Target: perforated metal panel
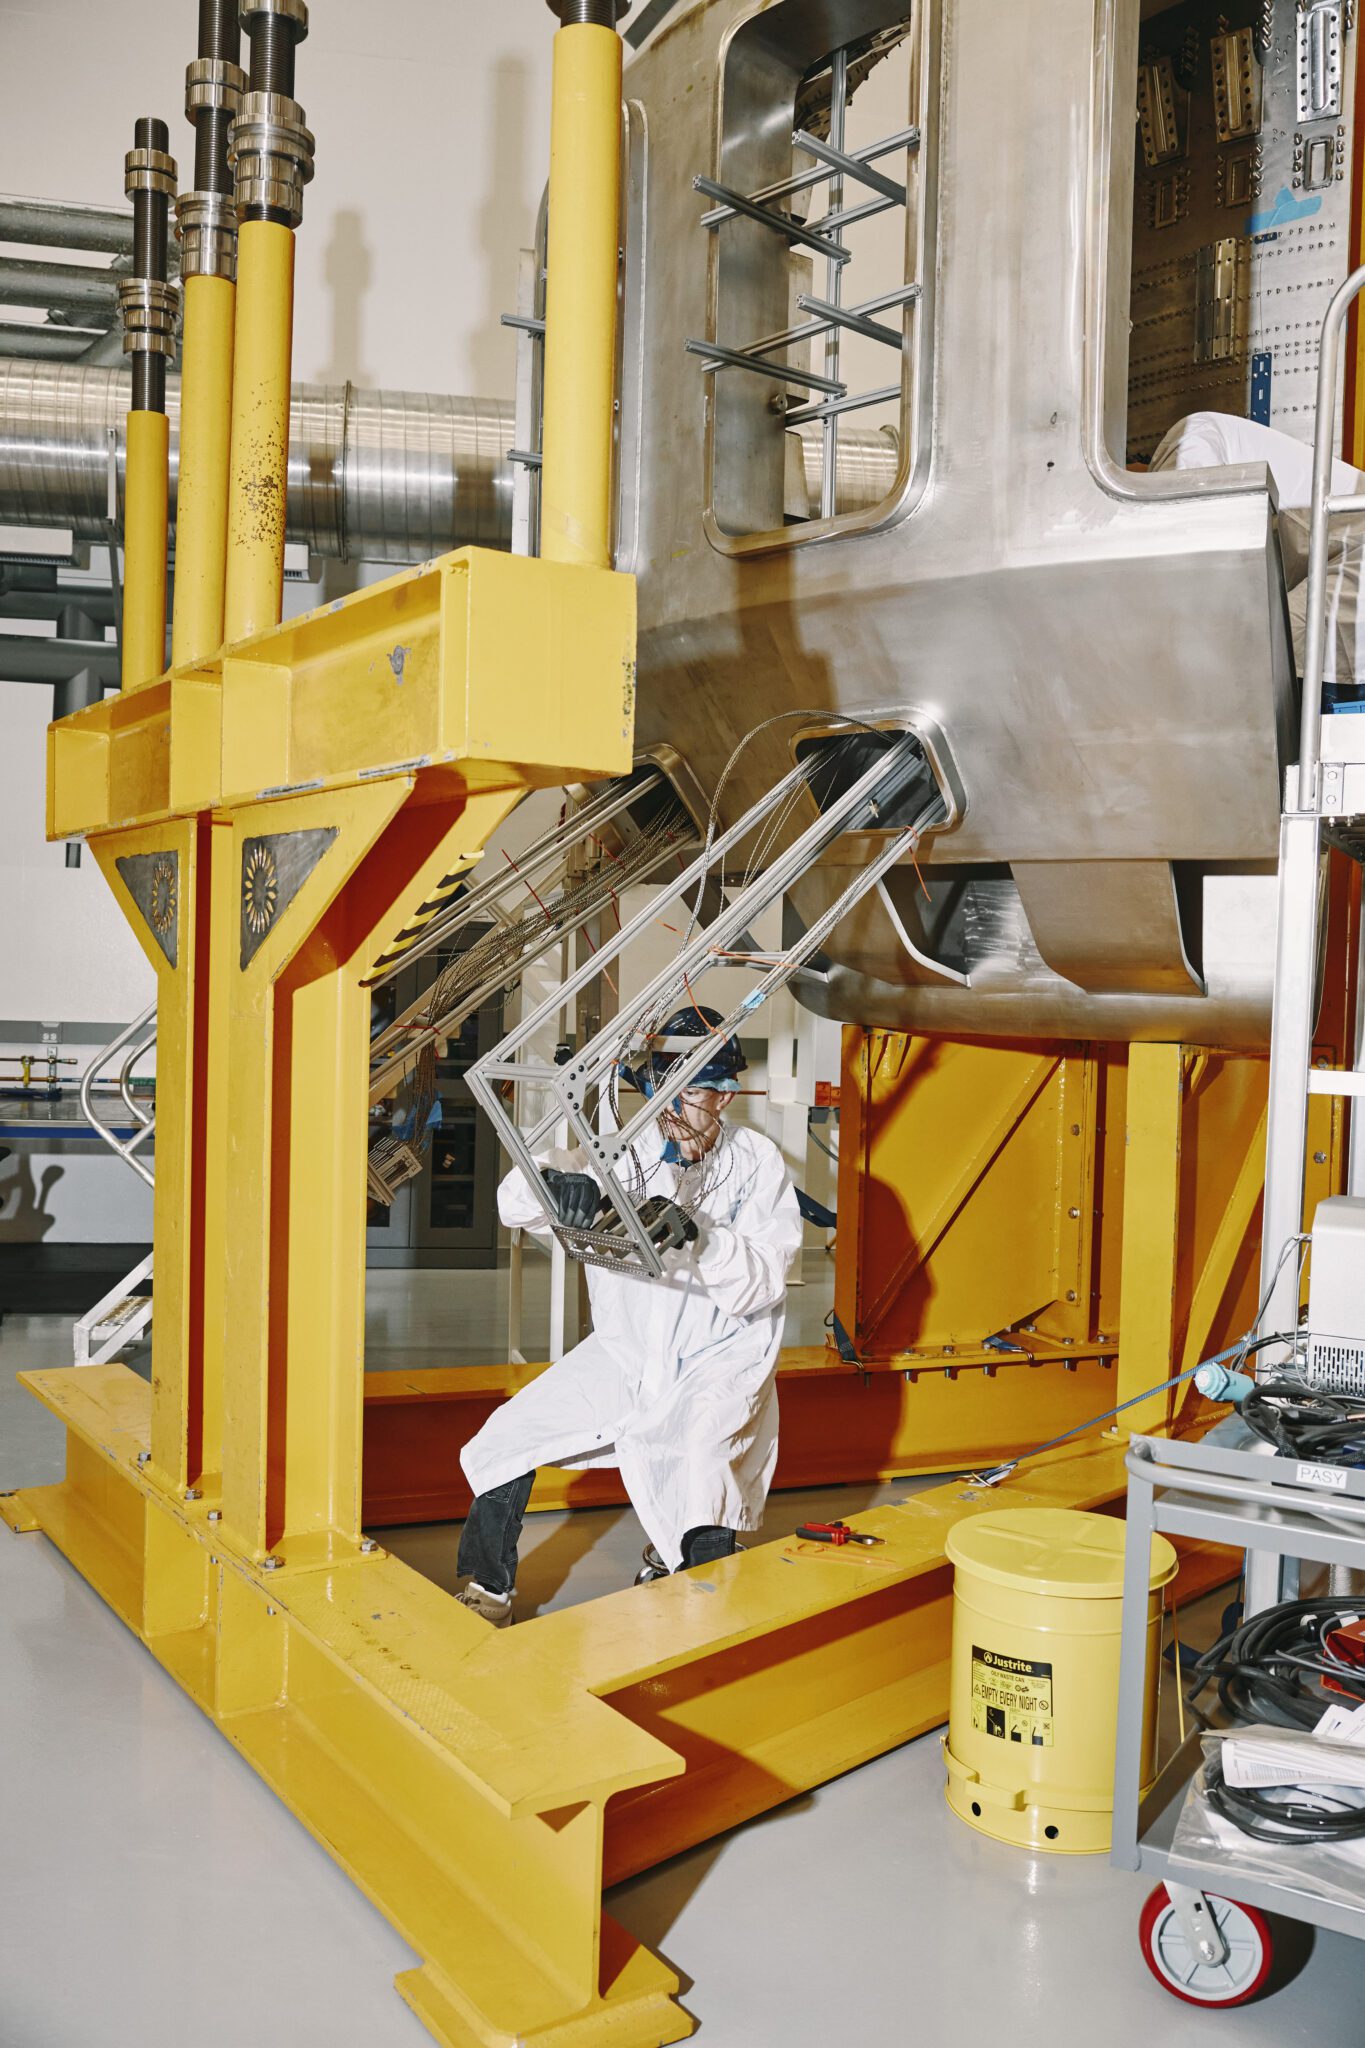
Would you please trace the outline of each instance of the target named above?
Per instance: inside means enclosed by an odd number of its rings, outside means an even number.
[[[1170,424],[1192,410],[1214,409],[1255,417],[1302,440],[1311,439],[1318,333],[1330,294],[1349,269],[1351,107],[1331,78],[1353,75],[1355,27],[1347,0],[1318,0],[1312,38],[1298,0],[1244,0],[1238,9],[1189,0],[1154,14],[1143,25],[1139,98],[1135,191],[1128,458],[1146,462]],[[1155,78],[1169,79],[1160,135],[1174,125],[1174,150],[1164,138],[1159,156],[1150,133]]]
[[[1365,1340],[1311,1334],[1308,1339],[1306,1358],[1306,1376],[1310,1384],[1324,1391],[1365,1396]]]

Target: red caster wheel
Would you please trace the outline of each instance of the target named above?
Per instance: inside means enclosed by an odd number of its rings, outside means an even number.
[[[1229,1952],[1221,1964],[1212,1964],[1200,1957],[1162,1883],[1146,1900],[1139,1922],[1139,1943],[1150,1971],[1169,1993],[1184,2001],[1205,2008],[1243,2006],[1257,1997],[1266,1986],[1273,1964],[1273,1938],[1270,1925],[1258,1910],[1211,1893],[1202,1894]]]

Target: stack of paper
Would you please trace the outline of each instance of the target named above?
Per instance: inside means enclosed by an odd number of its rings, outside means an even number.
[[[1312,1732],[1259,1725],[1230,1730],[1221,1737],[1221,1760],[1225,1783],[1237,1787],[1303,1786],[1338,1786],[1365,1790],[1365,1708],[1344,1705],[1330,1707]]]

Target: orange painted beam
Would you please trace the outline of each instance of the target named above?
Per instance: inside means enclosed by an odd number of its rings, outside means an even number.
[[[775,1485],[780,1488],[875,1481],[916,1473],[955,1472],[999,1461],[1110,1409],[1116,1398],[1112,1355],[955,1364],[952,1368],[862,1371],[821,1346],[784,1350],[779,1367],[780,1445]],[[363,1521],[367,1528],[462,1518],[471,1499],[459,1465],[459,1452],[496,1407],[546,1368],[540,1364],[368,1372],[364,1379]],[[620,1504],[625,1497],[615,1472],[544,1469],[538,1477],[532,1509]]]

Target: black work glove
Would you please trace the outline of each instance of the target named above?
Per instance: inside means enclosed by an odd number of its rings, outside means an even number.
[[[560,1223],[571,1228],[585,1229],[591,1226],[602,1202],[601,1190],[595,1180],[588,1174],[567,1172],[551,1168],[542,1168],[541,1172]]]
[[[668,1198],[657,1195],[640,1206],[639,1215],[657,1249],[661,1251],[681,1248],[698,1240],[698,1227],[693,1218]]]

